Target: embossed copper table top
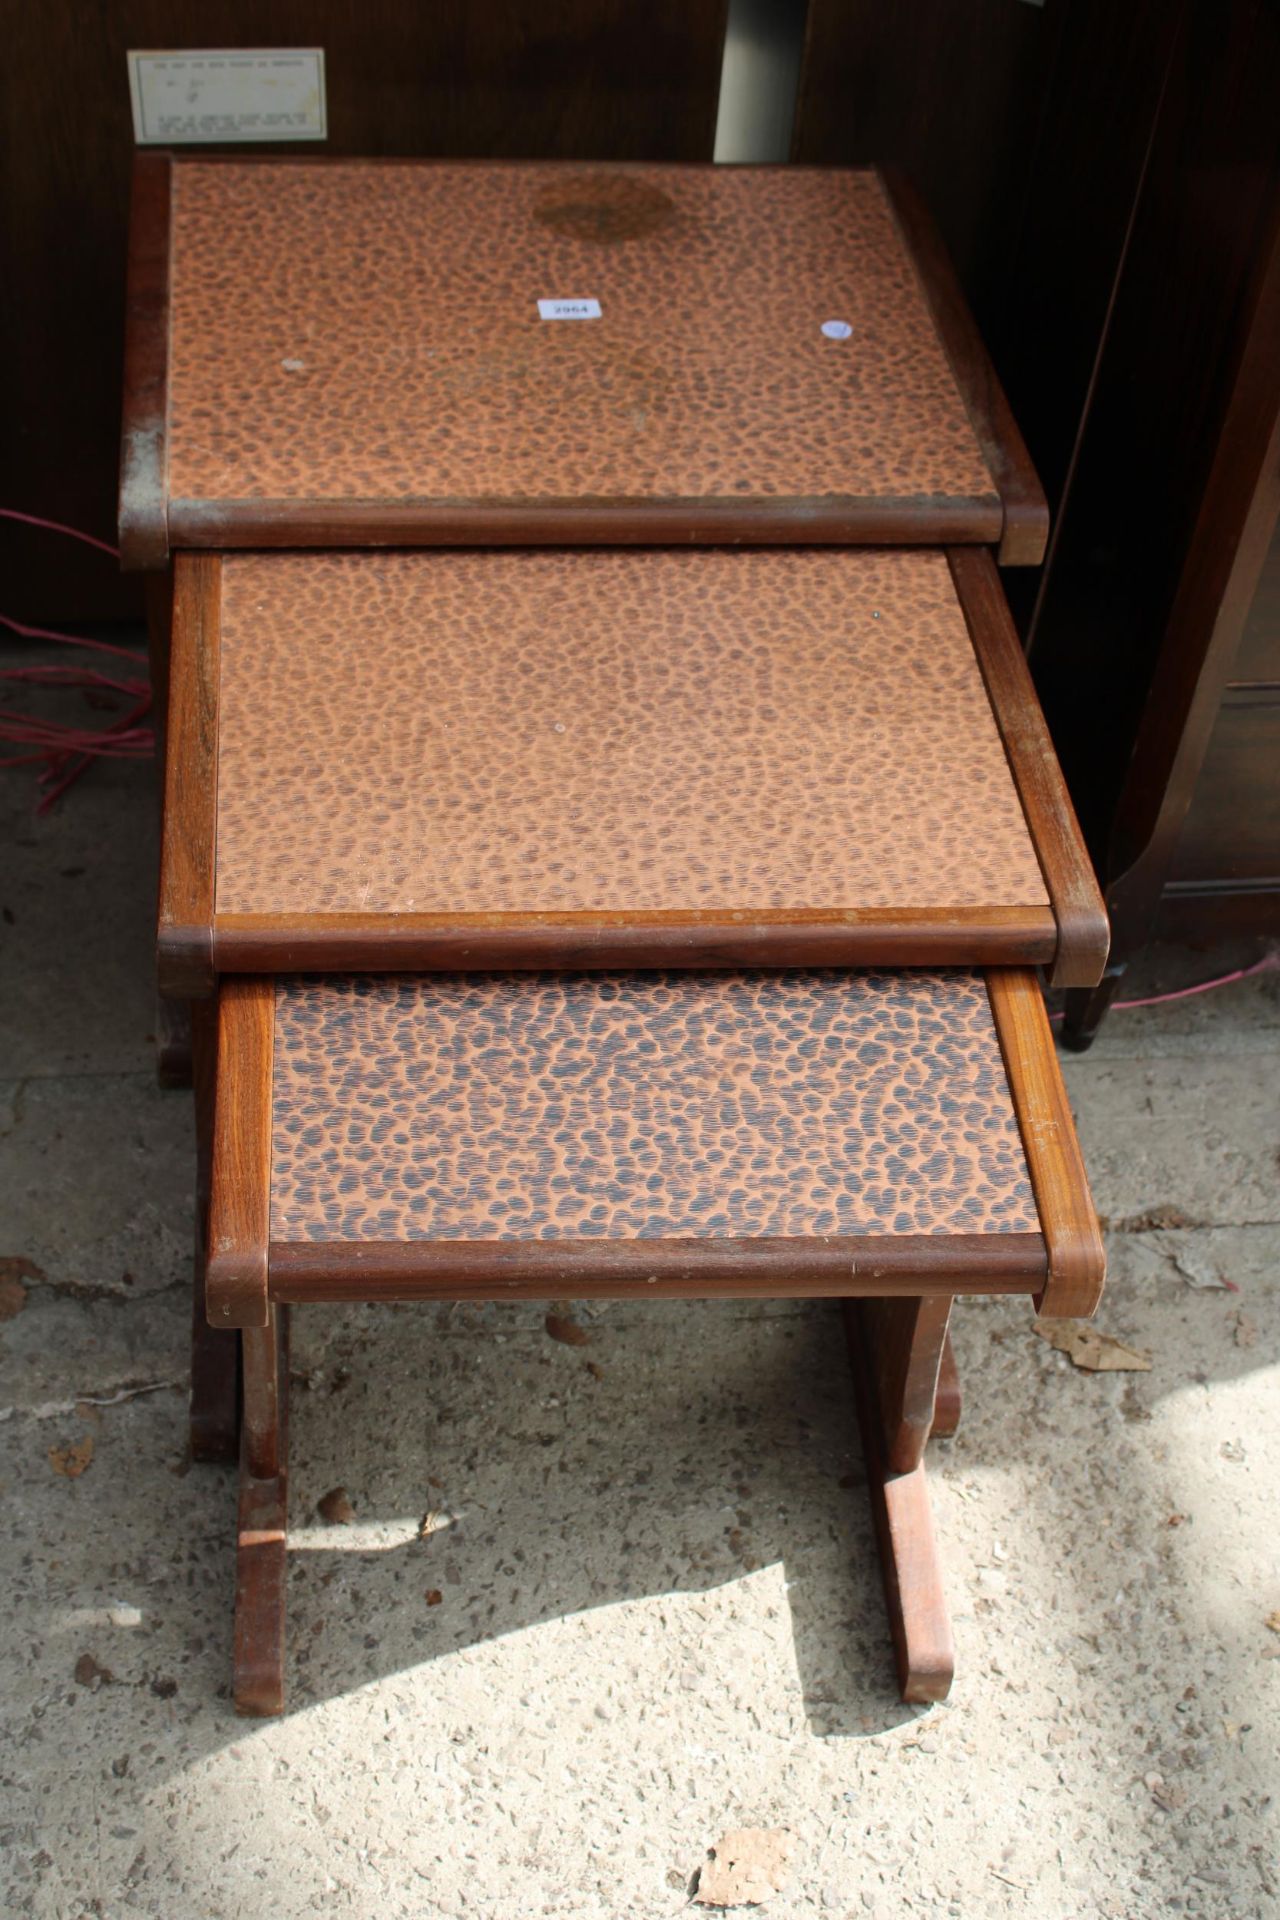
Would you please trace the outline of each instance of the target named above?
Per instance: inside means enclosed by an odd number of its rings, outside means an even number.
[[[945,558],[925,552],[756,550],[234,555],[223,559],[217,692],[216,911],[219,916],[496,916],[693,914],[726,922],[751,915],[1044,907],[1044,882]]]
[[[270,1240],[284,1242],[721,1240],[1038,1233],[1039,1221],[985,984],[980,973],[788,972],[305,978],[276,983],[271,1111]]]
[[[785,538],[804,538],[807,511],[824,502],[862,502],[948,519],[941,537],[998,538],[1001,503],[886,192],[874,173],[832,170],[599,165],[214,161],[179,159],[172,164],[167,351],[167,488],[176,544],[250,544],[241,517],[285,543],[311,503],[376,516],[433,502],[459,539],[466,508],[688,503],[688,537],[714,538],[698,512],[759,502],[775,508]],[[541,301],[593,316],[542,318]]]

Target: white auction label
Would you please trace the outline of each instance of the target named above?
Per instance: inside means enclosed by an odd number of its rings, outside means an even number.
[[[261,49],[130,51],[127,56],[135,138],[138,144],[184,144],[320,140],[327,138],[324,56],[321,48]]]
[[[825,337],[835,340],[844,340],[850,337],[853,330],[851,324],[843,320],[831,319],[822,323],[820,331]]]
[[[589,320],[602,318],[602,310],[599,300],[590,298],[572,299],[538,299],[537,304],[541,320]]]

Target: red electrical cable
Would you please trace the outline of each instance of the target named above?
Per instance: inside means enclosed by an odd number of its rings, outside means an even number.
[[[1113,1003],[1113,1010],[1126,1010],[1156,1005],[1192,996],[1224,986],[1280,966],[1280,952],[1270,951],[1256,963],[1181,989],[1162,994]]]
[[[0,613],[0,624],[23,638],[48,640],[93,650],[107,652],[145,665],[145,655],[110,643],[29,625]]]
[[[1258,961],[1250,965],[1184,988],[1156,995],[1112,1002],[1108,1011],[1121,1011],[1159,1005],[1204,993],[1280,967],[1280,950],[1271,949]],[[1050,1021],[1061,1021],[1064,1016],[1060,1010],[1049,1014]]]
[[[137,759],[154,753],[155,729],[138,724],[150,710],[153,695],[145,677],[116,678],[93,669],[67,665],[0,669],[0,680],[40,686],[119,693],[134,701],[129,711],[104,729],[86,728],[0,706],[0,742],[24,750],[0,757],[0,766],[44,762],[39,784],[45,789],[36,812],[45,814],[94,759]],[[145,654],[110,643],[39,627],[0,614],[0,625],[23,639],[47,641],[106,654],[145,667]],[[16,510],[0,508],[2,518],[71,537],[117,558],[117,548],[73,526]]]
[[[13,509],[0,508],[0,517],[71,537],[96,548],[118,559],[120,550],[106,541],[67,524]]]

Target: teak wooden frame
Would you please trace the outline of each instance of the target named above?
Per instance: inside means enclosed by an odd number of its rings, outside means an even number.
[[[1003,564],[1037,564],[1049,537],[1047,506],[1019,431],[932,221],[905,181],[888,175],[883,181],[963,403],[991,474],[998,500],[910,496],[901,498],[844,496],[678,499],[425,500],[409,503],[252,499],[233,501],[170,498],[167,447],[172,154],[153,149],[135,157],[126,311],[127,325],[119,527],[123,566],[149,570],[166,566],[171,551],[185,548],[595,544],[976,544],[996,547]],[[271,156],[273,165],[324,166],[324,158]]]
[[[276,980],[266,977],[228,979],[220,988],[207,1287],[210,1324],[224,1328],[263,1328],[273,1303],[594,1297],[871,1297],[1031,1293],[1042,1311],[1061,1318],[1093,1313],[1103,1285],[1104,1253],[1038,981],[1029,969],[997,969],[986,975],[989,999],[1040,1222],[1040,1232],[853,1235],[816,1238],[430,1241],[271,1240],[270,1235],[273,1055]]]
[[[960,1395],[946,1336],[951,1300],[960,1293],[1029,1293],[1041,1311],[1058,1316],[1089,1315],[1101,1297],[1105,1258],[1037,978],[1025,968],[988,974],[988,994],[1040,1220],[1040,1233],[873,1236],[827,1241],[752,1241],[276,1243],[269,1240],[275,981],[250,977],[225,982],[220,993],[206,1296],[212,1326],[241,1329],[244,1391],[235,1650],[235,1698],[241,1713],[278,1714],[284,1703],[284,1565],[286,1524],[287,1316],[291,1302],[672,1296],[839,1297],[844,1303],[866,1467],[902,1695],[913,1702],[944,1698],[955,1664],[923,1464],[929,1434],[955,1431]]]
[[[990,554],[972,547],[948,550],[952,575],[1051,905],[912,909],[735,911],[672,913],[407,913],[219,914],[216,899],[220,555],[183,553],[176,558],[167,773],[158,934],[162,991],[180,998],[208,995],[221,975],[295,971],[444,971],[596,969],[615,967],[1047,965],[1057,986],[1095,985],[1105,965],[1108,935],[1102,902]]]

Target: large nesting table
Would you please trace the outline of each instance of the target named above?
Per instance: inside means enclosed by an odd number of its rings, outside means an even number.
[[[132,217],[120,535],[126,565],[158,569],[179,548],[537,543],[780,542],[987,543],[1006,562],[1037,562],[1048,534],[1044,495],[935,233],[908,189],[873,172],[801,168],[213,159],[150,153],[137,160]]]

